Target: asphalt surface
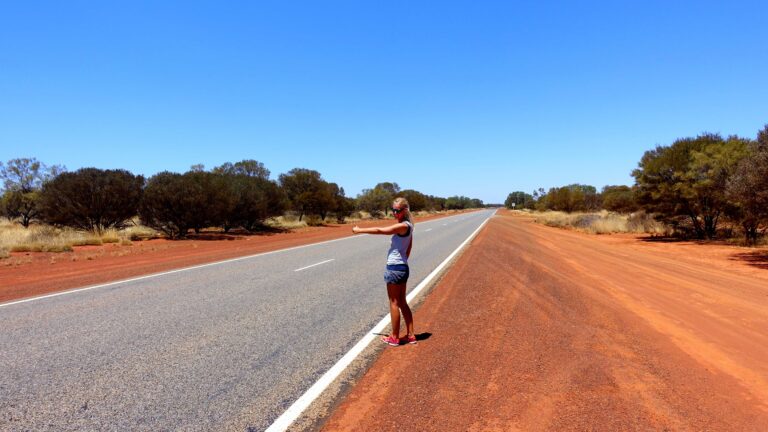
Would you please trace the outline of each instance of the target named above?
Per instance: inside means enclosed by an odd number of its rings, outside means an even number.
[[[75,293],[0,307],[0,430],[263,430],[388,312],[386,292],[382,275],[390,237],[364,235]],[[481,211],[416,224],[409,287],[415,287],[493,212]]]

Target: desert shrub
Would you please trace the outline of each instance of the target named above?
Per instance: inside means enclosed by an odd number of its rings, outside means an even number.
[[[663,222],[674,226],[682,232],[690,228],[698,238],[714,238],[717,233],[717,227],[722,216],[728,213],[734,204],[726,194],[726,184],[740,162],[748,153],[749,140],[733,136],[724,139],[718,134],[703,134],[693,138],[683,138],[677,140],[668,146],[658,146],[644,154],[637,169],[633,171],[637,188],[637,200],[641,207],[648,212],[656,214]]]
[[[635,193],[629,186],[623,185],[618,185],[616,186],[605,186],[602,190],[602,207],[606,210],[623,213],[630,213],[637,210],[638,206],[635,200]]]
[[[228,185],[229,176],[220,175],[202,171],[191,171],[182,175],[182,181],[187,187],[188,195],[188,202],[194,210],[188,213],[190,227],[198,234],[204,227],[223,225],[234,198]]]
[[[273,228],[288,229],[292,229],[303,228],[308,226],[305,218],[301,221],[299,221],[299,216],[294,214],[291,212],[287,212],[283,215],[270,218],[264,221],[265,225]]]
[[[233,175],[225,177],[229,191],[228,196],[233,200],[226,216],[225,232],[231,226],[240,226],[252,232],[265,223],[268,218],[281,215],[285,209],[285,196],[279,186],[274,182],[259,176]]]
[[[334,212],[336,217],[336,223],[344,223],[348,219],[352,218],[355,213],[356,203],[355,199],[347,197],[342,195],[339,197],[337,197],[337,201],[336,208]]]
[[[747,243],[757,243],[760,226],[768,227],[768,124],[759,134],[757,141],[750,146],[750,155],[739,162],[732,177],[727,181],[726,196],[736,203],[731,215],[741,226]]]
[[[321,215],[323,218],[328,212],[333,211],[336,203],[334,194],[333,185],[338,189],[337,185],[326,182],[318,171],[301,168],[294,168],[287,173],[279,175],[279,183],[285,194],[288,201],[288,207],[299,214],[299,220],[301,221],[304,215]]]
[[[99,236],[89,235],[91,236],[85,236],[78,239],[73,240],[69,241],[72,246],[100,246],[104,243]]]
[[[538,203],[542,210],[546,210],[563,211],[567,213],[578,211],[594,211],[600,208],[601,202],[594,186],[578,184],[572,184],[567,186],[550,188],[548,192],[540,194]]]
[[[357,208],[368,213],[374,217],[380,217],[386,214],[386,210],[391,204],[394,197],[390,192],[381,188],[374,188],[372,189],[364,189],[357,197]]]
[[[172,239],[185,237],[196,219],[195,212],[200,211],[200,197],[202,193],[197,184],[190,181],[179,173],[161,172],[150,178],[147,182],[139,208],[139,213],[142,224],[162,232]]]
[[[426,209],[434,211],[441,211],[446,209],[446,198],[429,195],[427,195],[427,200]]]
[[[412,213],[426,209],[428,205],[428,199],[426,195],[418,191],[410,189],[405,190],[401,191],[396,195],[405,197],[409,204],[409,208]]]
[[[629,215],[627,219],[627,228],[629,232],[640,233],[647,233],[663,235],[669,235],[673,234],[669,227],[660,222],[655,218],[642,211],[637,211]]]
[[[575,212],[571,213],[556,211],[550,211],[534,213],[535,221],[544,225],[575,230],[597,234],[620,233],[637,233],[664,234],[668,232],[668,228],[659,222],[642,212],[628,215],[605,211],[594,213]]]
[[[120,233],[121,238],[124,238],[133,241],[137,241],[155,238],[159,236],[159,233],[155,230],[149,227],[138,224],[126,227]]]
[[[142,194],[144,180],[143,176],[136,176],[124,170],[104,170],[93,168],[84,168],[74,172],[61,174],[43,185],[40,197],[40,209],[42,219],[51,224],[101,232],[106,229],[123,227],[128,220],[136,215]]]
[[[317,215],[310,215],[305,218],[306,225],[309,226],[322,226],[324,223],[324,219],[321,217]]]
[[[34,158],[18,158],[9,160],[4,164],[0,161],[0,178],[3,182],[4,193],[0,201],[0,214],[14,220],[18,219],[23,227],[29,227],[30,223],[41,215],[39,204],[40,196],[39,192],[44,183],[54,178],[66,169],[62,166],[56,165],[48,167],[43,163]]]
[[[506,199],[504,205],[506,208],[510,209],[514,208],[515,209],[521,210],[524,208],[532,208],[535,200],[533,196],[522,191],[517,191],[509,194]]]
[[[36,190],[26,192],[19,190],[7,190],[0,198],[0,215],[8,218],[12,220],[18,220],[21,225],[26,228],[35,220],[40,216],[40,192]]]

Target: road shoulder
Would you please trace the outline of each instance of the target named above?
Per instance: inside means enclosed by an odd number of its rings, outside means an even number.
[[[627,269],[620,260],[600,262],[601,255],[590,256],[590,247],[599,248],[588,236],[576,240],[571,251],[564,236],[507,216],[496,216],[484,229],[415,313],[417,331],[431,336],[417,345],[387,349],[358,382],[323,427],[328,431],[465,430],[766,430],[768,415],[761,383],[740,379],[734,361],[764,380],[765,371],[749,365],[766,363],[768,356],[763,350],[744,351],[725,360],[702,360],[700,355],[708,344],[675,334],[671,324],[665,327],[641,310],[642,302],[637,302],[634,309],[616,293],[623,288],[642,287],[648,299],[670,289],[662,272],[647,281],[627,280]],[[751,296],[762,282],[734,276],[731,293],[743,293],[744,313],[755,312],[742,318],[759,323],[753,328],[732,321],[733,328],[760,342],[764,321],[766,301]],[[668,320],[684,328],[686,319],[697,313],[726,314],[710,304],[693,306]],[[629,261],[655,258],[645,252],[603,244],[604,254],[626,253]],[[590,265],[603,269],[601,276],[617,286],[601,285],[588,275]],[[723,351],[731,352],[744,347],[727,345],[711,336],[711,343],[721,343]],[[691,268],[691,275],[707,278],[706,268]],[[692,318],[693,332],[708,330]],[[672,298],[664,300],[675,307],[685,300]],[[680,290],[698,288],[680,282]]]

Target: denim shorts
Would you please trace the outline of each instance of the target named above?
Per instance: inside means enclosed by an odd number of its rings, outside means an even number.
[[[384,274],[384,279],[386,283],[391,284],[404,284],[407,282],[409,275],[409,268],[407,264],[396,264],[394,265],[387,265]]]

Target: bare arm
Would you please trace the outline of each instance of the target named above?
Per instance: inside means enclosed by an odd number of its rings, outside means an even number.
[[[399,234],[401,235],[406,233],[408,229],[408,225],[404,223],[398,223],[390,226],[384,227],[361,228],[357,226],[353,226],[352,230],[354,234],[377,234],[386,235]]]
[[[411,240],[409,244],[408,248],[406,252],[406,258],[409,258],[411,253],[411,251],[413,244],[413,236],[411,236]]]

